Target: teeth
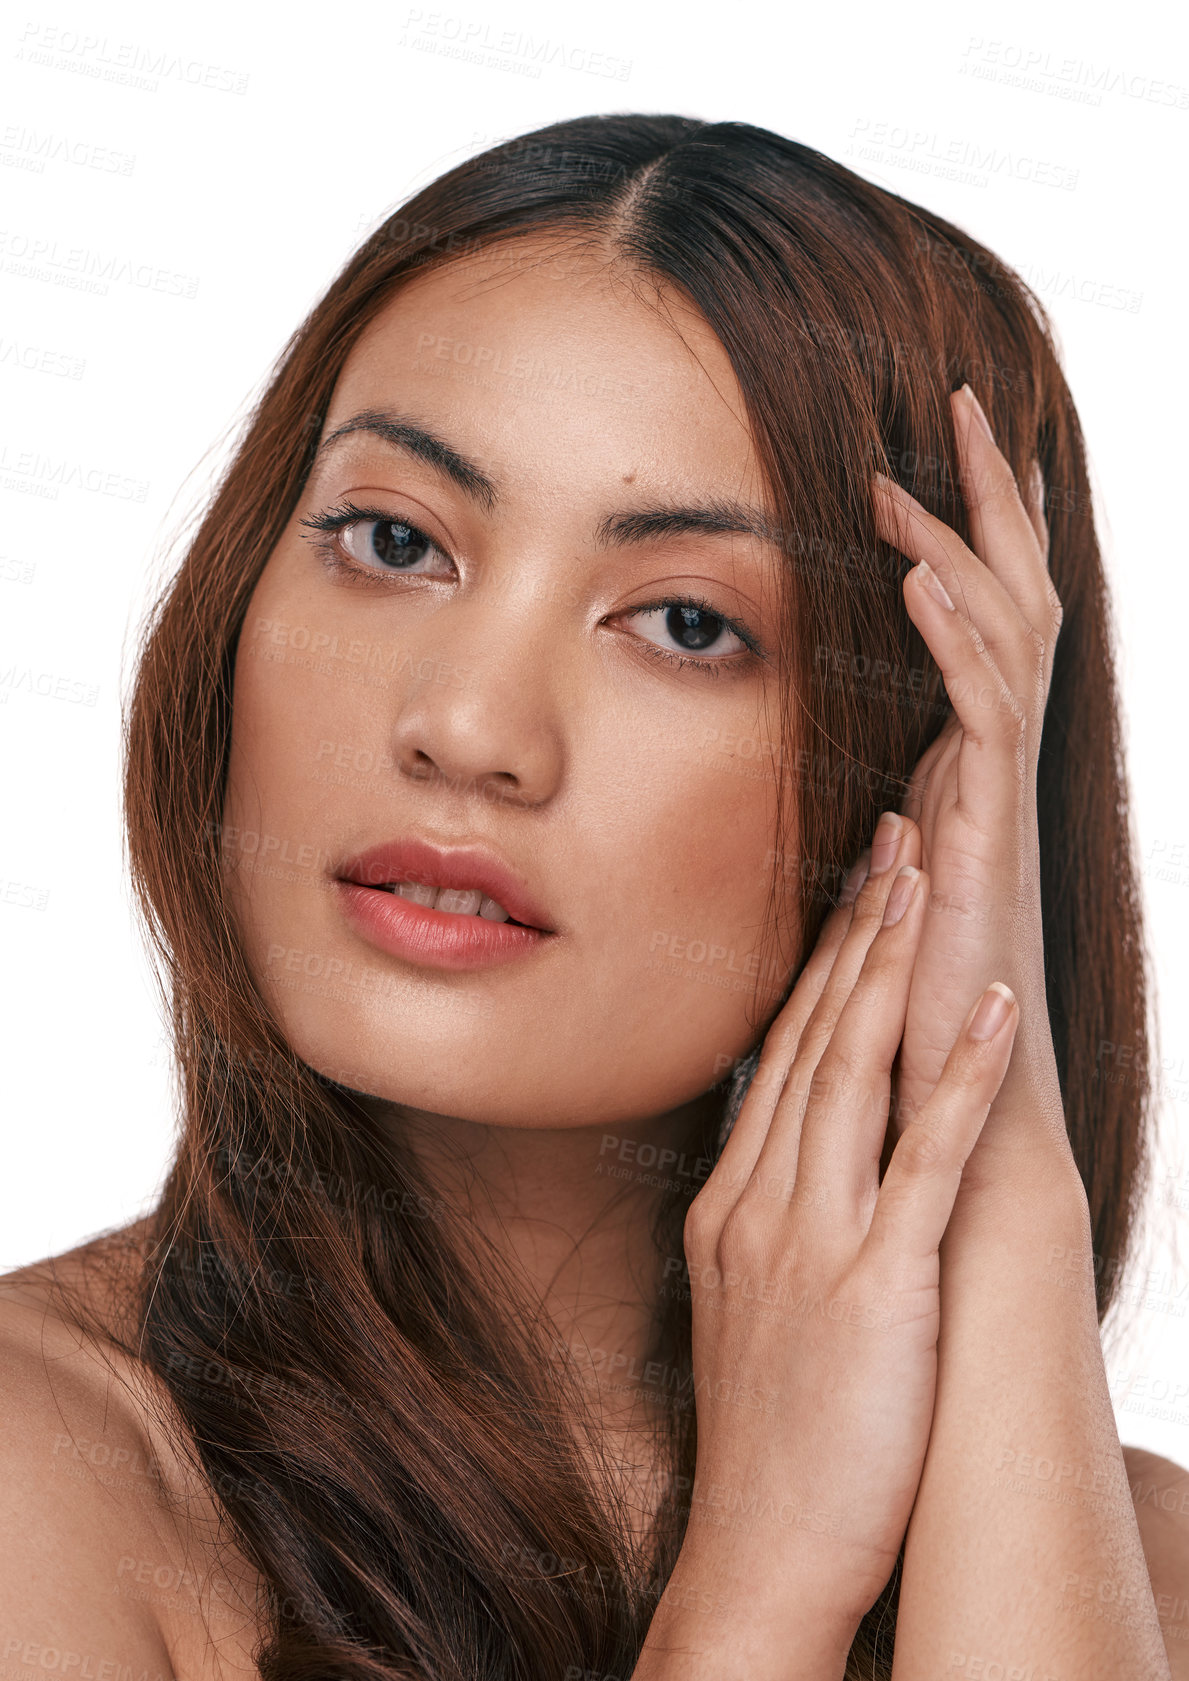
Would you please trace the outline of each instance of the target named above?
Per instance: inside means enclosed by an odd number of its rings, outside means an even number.
[[[393,891],[423,906],[453,914],[478,915],[488,920],[502,922],[510,920],[509,913],[492,898],[475,889],[442,888],[410,882],[395,884]]]
[[[394,884],[391,890],[423,906],[432,907],[435,903],[439,891],[436,887],[409,882]]]

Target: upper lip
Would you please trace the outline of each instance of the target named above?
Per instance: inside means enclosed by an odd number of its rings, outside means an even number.
[[[417,837],[381,843],[348,860],[339,870],[339,879],[371,887],[406,882],[445,887],[478,889],[499,903],[513,919],[546,932],[553,932],[548,912],[536,902],[509,866],[487,849],[478,845],[443,847]]]

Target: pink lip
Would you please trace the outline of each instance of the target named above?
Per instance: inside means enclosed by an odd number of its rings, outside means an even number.
[[[409,960],[451,969],[504,962],[538,949],[557,933],[548,926],[548,916],[501,862],[479,847],[444,849],[419,840],[384,843],[349,860],[338,872],[338,889],[345,914],[367,940],[381,949]],[[461,915],[425,907],[383,889],[383,884],[409,881],[443,887],[476,888],[498,902],[516,922],[497,922],[474,915]]]

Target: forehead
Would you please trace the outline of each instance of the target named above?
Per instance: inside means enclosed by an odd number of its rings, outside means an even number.
[[[724,348],[694,305],[669,284],[601,253],[523,239],[422,272],[403,284],[353,346],[335,387],[323,435],[365,408],[396,410],[423,420],[501,477],[542,470],[573,479],[613,474],[659,487],[760,496],[760,477],[740,388]]]

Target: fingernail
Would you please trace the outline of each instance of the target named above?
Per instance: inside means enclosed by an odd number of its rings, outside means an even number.
[[[846,906],[853,902],[867,877],[870,863],[870,853],[865,849],[846,877],[840,894],[839,903]]]
[[[873,839],[869,874],[874,877],[881,874],[889,868],[894,860],[904,825],[903,820],[896,812],[886,812],[881,815]]]
[[[1013,991],[1002,982],[994,982],[983,995],[969,1027],[969,1038],[976,1040],[987,1040],[994,1036],[1007,1021],[1014,998]]]
[[[920,560],[914,569],[919,582],[937,602],[949,610],[954,610],[954,603],[938,577],[925,560]]]
[[[884,926],[895,924],[902,918],[912,898],[918,873],[915,867],[906,864],[897,874],[885,906],[883,921]]]
[[[960,388],[966,395],[974,417],[990,441],[994,442],[994,436],[986,416],[972,389],[967,382]]]

